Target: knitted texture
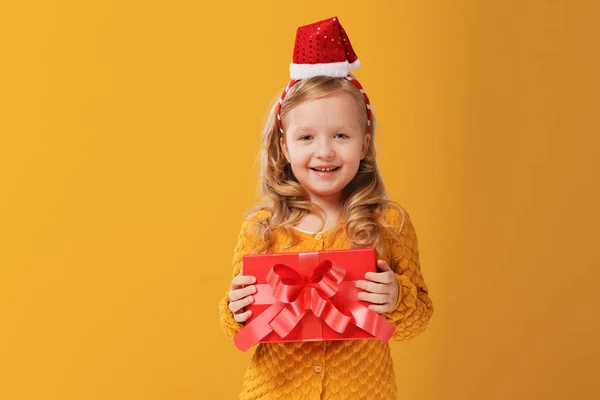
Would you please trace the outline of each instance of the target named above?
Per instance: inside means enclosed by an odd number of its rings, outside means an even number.
[[[244,378],[241,400],[278,399],[306,400],[311,399],[344,400],[363,399],[384,400],[397,398],[394,368],[390,353],[389,345],[375,339],[363,340],[269,343],[259,343],[251,360]],[[390,234],[385,236],[385,250],[377,258],[386,260],[396,275],[400,289],[399,299],[393,310],[381,315],[396,327],[391,340],[406,342],[420,333],[426,328],[433,312],[433,306],[420,268],[418,246],[415,230],[408,213],[390,208],[385,213],[385,221],[396,229],[397,239]],[[341,225],[318,235],[297,231],[302,241],[297,245],[283,250],[283,245],[290,242],[283,232],[275,232],[278,244],[270,253],[349,249],[350,245]],[[234,252],[233,263],[233,276],[238,275],[241,269],[243,256],[253,249],[259,238],[255,236],[251,225],[268,217],[267,211],[260,211],[243,223]],[[221,326],[228,336],[232,337],[245,326],[235,321],[232,312],[228,309],[229,299],[228,290],[219,305]]]

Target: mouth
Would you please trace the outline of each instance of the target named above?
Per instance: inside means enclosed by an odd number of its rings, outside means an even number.
[[[337,170],[341,168],[339,167],[331,167],[327,168],[309,168],[312,169],[314,171],[323,173],[332,172],[336,171]]]

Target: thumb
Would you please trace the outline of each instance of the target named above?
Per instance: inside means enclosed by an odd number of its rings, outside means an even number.
[[[391,271],[391,268],[385,260],[378,260],[377,262],[377,266],[378,270],[383,271]]]

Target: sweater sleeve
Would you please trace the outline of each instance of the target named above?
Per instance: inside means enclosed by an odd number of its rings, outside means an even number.
[[[399,293],[398,300],[394,308],[382,316],[396,327],[391,340],[406,342],[425,330],[433,313],[433,305],[426,286],[420,266],[418,244],[415,229],[409,215],[406,211],[399,212],[390,211],[389,223],[393,226],[400,226],[398,238],[389,238],[391,247],[390,256],[390,266],[395,273],[399,286]]]
[[[243,222],[233,254],[233,268],[232,279],[240,273],[242,266],[243,256],[249,252],[254,247],[253,238],[251,231],[252,220],[248,220]],[[235,321],[232,311],[229,308],[229,287],[224,296],[219,302],[220,324],[225,333],[231,338],[243,328],[245,324]]]

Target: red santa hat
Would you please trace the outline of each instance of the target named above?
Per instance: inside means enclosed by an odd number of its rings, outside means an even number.
[[[347,77],[350,68],[358,69],[360,62],[352,47],[348,37],[337,17],[328,19],[297,28],[296,38],[293,56],[293,61],[290,66],[290,77],[294,80],[304,79],[315,76],[322,75],[336,77]]]
[[[337,17],[327,19],[297,28],[293,57],[293,61],[290,65],[290,74],[291,80],[286,86],[277,105],[277,122],[281,133],[283,134],[283,128],[280,115],[282,103],[289,89],[300,80],[316,76],[326,76],[346,78],[363,94],[367,106],[368,122],[367,130],[371,127],[371,107],[370,102],[360,83],[349,71],[350,68],[356,69],[360,67],[360,62],[352,47],[348,37]]]

